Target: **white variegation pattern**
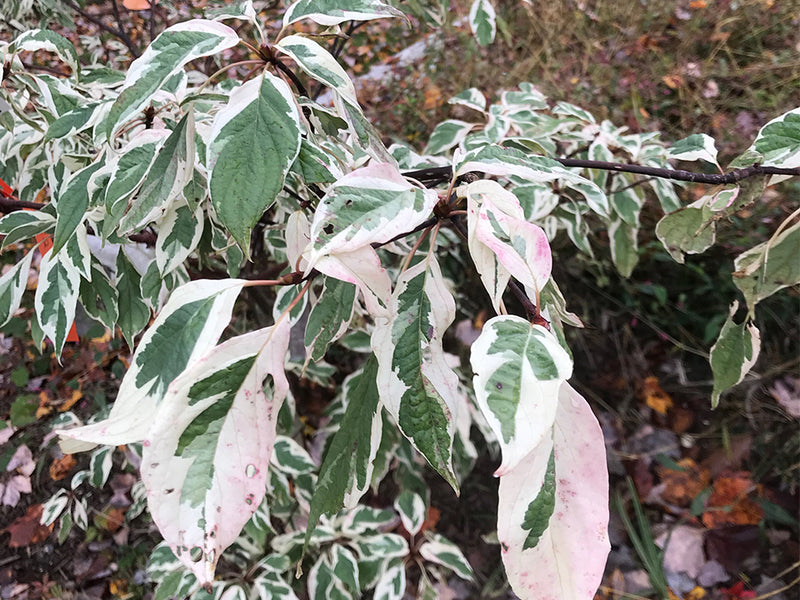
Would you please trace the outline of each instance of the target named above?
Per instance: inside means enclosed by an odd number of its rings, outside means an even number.
[[[144,440],[153,424],[158,406],[162,401],[170,383],[187,368],[216,344],[219,337],[230,321],[234,303],[246,281],[229,279],[225,280],[199,280],[183,285],[174,292],[149,329],[143,335],[121,384],[117,398],[106,420],[82,427],[56,431],[62,438],[62,447],[65,452],[84,450],[97,444],[118,445]]]
[[[284,358],[288,348],[290,328],[286,320],[276,325],[232,338],[213,349],[191,365],[171,384],[152,427],[143,443],[142,478],[147,488],[149,508],[154,520],[175,554],[203,584],[213,582],[215,568],[223,550],[237,538],[242,528],[260,504],[266,491],[267,474],[276,434],[277,414],[289,388],[284,372]],[[272,384],[265,388],[264,381],[269,375]]]
[[[42,331],[53,343],[56,356],[60,358],[63,347],[74,320],[80,285],[80,272],[67,253],[62,252],[54,256],[52,250],[44,254],[40,263],[37,289],[34,298],[34,306],[37,318]]]
[[[540,325],[533,325],[521,317],[503,316],[490,319],[484,326],[480,336],[472,345],[470,358],[474,375],[473,382],[477,404],[500,444],[503,456],[502,462],[495,475],[500,476],[508,472],[525,459],[531,450],[550,434],[555,417],[558,391],[561,385],[572,374],[572,360],[553,334]]]
[[[557,395],[557,408],[551,432],[532,448],[529,455],[513,469],[500,478],[497,528],[502,557],[512,589],[523,600],[561,599],[578,600],[592,600],[600,584],[610,546],[608,536],[608,474],[602,431],[588,404],[569,384],[563,383]],[[536,503],[544,481],[551,452],[555,455],[555,489],[550,491],[554,504],[547,526],[535,546],[525,547],[531,531],[523,527],[530,510],[536,510]]]
[[[284,27],[303,19],[309,19],[321,25],[330,26],[337,25],[346,21],[363,21],[389,17],[404,17],[403,13],[390,5],[378,0],[297,0],[287,8],[283,19]]]

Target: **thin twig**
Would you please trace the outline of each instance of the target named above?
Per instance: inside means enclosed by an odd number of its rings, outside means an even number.
[[[140,54],[139,50],[127,34],[121,30],[115,29],[103,22],[100,18],[96,17],[82,8],[71,0],[65,0],[66,5],[85,18],[96,25],[101,29],[120,39],[129,50],[134,58],[138,58]]]
[[[800,168],[781,168],[755,164],[745,168],[736,169],[722,174],[708,174],[674,169],[651,167],[638,165],[579,159],[554,158],[552,159],[567,167],[587,168],[617,172],[623,172],[647,175],[656,178],[690,182],[713,185],[718,185],[735,183],[756,175],[775,175],[800,176]],[[452,175],[452,166],[443,166],[405,172],[404,175],[429,184],[433,182],[440,183],[449,180]]]

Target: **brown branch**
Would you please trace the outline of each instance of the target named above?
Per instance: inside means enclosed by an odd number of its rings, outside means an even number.
[[[711,185],[732,184],[757,175],[777,175],[800,176],[800,168],[789,169],[755,164],[745,168],[735,169],[723,174],[706,174],[682,170],[652,167],[638,165],[579,159],[559,158],[554,158],[554,160],[567,167],[587,168],[617,172],[624,172],[645,175],[656,178],[684,181]],[[448,181],[452,176],[452,167],[444,166],[405,172],[404,176],[415,179],[423,183],[434,185]]]
[[[6,214],[17,211],[29,209],[36,210],[42,209],[45,205],[40,203],[19,200],[16,196],[4,196],[0,191],[0,213]]]
[[[138,58],[140,54],[139,50],[124,30],[114,28],[108,25],[99,18],[92,14],[82,8],[72,0],[65,0],[65,4],[70,8],[97,26],[102,30],[120,39],[129,50],[134,58]],[[112,1],[115,11],[118,14],[116,3]]]

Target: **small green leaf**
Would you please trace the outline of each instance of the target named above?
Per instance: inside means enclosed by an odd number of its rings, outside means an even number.
[[[142,299],[140,285],[141,276],[122,250],[120,250],[117,257],[116,286],[118,297],[118,324],[130,349],[134,349],[134,338],[148,323],[150,316],[150,310]]]

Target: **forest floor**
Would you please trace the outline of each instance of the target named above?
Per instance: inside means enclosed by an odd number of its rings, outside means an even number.
[[[642,255],[632,278],[620,279],[607,259],[585,260],[565,252],[554,269],[554,277],[588,327],[570,334],[576,362],[574,384],[589,399],[603,426],[612,477],[611,557],[597,599],[629,598],[790,600],[800,595],[800,526],[797,521],[800,486],[800,293],[792,288],[762,303],[757,317],[763,340],[762,355],[751,376],[724,397],[719,408],[710,410],[711,375],[706,355],[736,294],[729,275],[732,258],[753,239],[772,231],[797,205],[800,187],[797,182],[770,189],[763,202],[720,226],[718,247],[680,268],[665,257],[655,238],[640,240]],[[434,125],[445,118],[466,118],[448,99],[469,86],[481,89],[488,98],[530,80],[553,101],[566,100],[632,131],[658,131],[671,142],[701,131],[717,139],[722,162],[744,151],[764,122],[800,104],[800,6],[796,1],[750,0],[633,2],[499,1],[500,28],[494,45],[479,49],[466,27],[467,2],[453,2],[452,11],[429,17],[443,22],[435,35],[421,23],[381,22],[357,29],[341,55],[357,83],[359,99],[387,142],[400,140],[421,147]],[[158,537],[148,519],[124,519],[131,508],[136,456],[117,451],[107,486],[81,493],[87,504],[86,532],[74,528],[60,540],[59,531],[38,524],[43,504],[61,489],[72,504],[75,500],[68,483],[77,471],[103,469],[83,455],[60,455],[49,431],[69,409],[84,418],[113,399],[130,356],[125,344],[98,331],[81,332],[81,342],[69,344],[61,363],[32,347],[21,318],[4,327],[0,336],[0,418],[12,427],[0,428],[0,599],[79,598],[147,599],[153,592],[145,583],[145,562]],[[459,499],[430,477],[440,532],[460,543],[477,574],[481,589],[451,587],[448,598],[506,597],[495,547],[481,541],[492,531],[496,485],[490,474],[496,466],[487,458],[478,462]],[[148,13],[122,12],[136,44],[147,39]],[[97,36],[97,25],[80,16],[74,20],[80,33]],[[106,20],[106,2],[86,9]],[[170,18],[190,11],[178,2]],[[643,221],[659,218],[645,210]],[[117,48],[121,67],[126,53]]]

